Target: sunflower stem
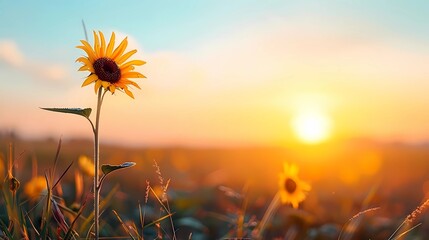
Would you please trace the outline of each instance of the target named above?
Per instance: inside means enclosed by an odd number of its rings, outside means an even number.
[[[99,212],[100,196],[100,192],[101,188],[99,185],[99,167],[100,163],[99,158],[99,123],[102,103],[106,92],[105,90],[103,94],[103,89],[104,88],[100,87],[98,92],[97,107],[96,116],[96,120],[94,132],[94,188],[94,223],[95,239],[99,240]]]

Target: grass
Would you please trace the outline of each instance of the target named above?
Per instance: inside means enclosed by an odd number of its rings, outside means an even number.
[[[67,205],[66,200],[62,195],[61,182],[74,163],[72,161],[60,174],[56,174],[58,163],[60,156],[61,140],[58,145],[55,157],[51,168],[48,168],[45,173],[45,188],[38,188],[39,192],[35,195],[31,196],[24,196],[24,194],[19,194],[21,183],[14,175],[19,159],[15,159],[12,144],[9,145],[7,170],[8,170],[1,187],[3,195],[2,202],[6,210],[2,215],[0,221],[1,237],[9,239],[78,239],[85,238],[89,239],[94,237],[93,221],[94,215],[92,211],[87,209],[88,203],[88,197],[81,203],[77,203],[78,207],[74,209]],[[144,229],[153,226],[158,230],[157,237],[162,239],[164,235],[169,239],[176,239],[172,216],[166,193],[168,186],[168,181],[163,187],[163,192],[160,198],[148,183],[148,189],[149,189],[160,206],[160,213],[165,215],[145,225],[141,214],[140,216],[141,224],[139,228],[134,224],[125,223],[120,216],[115,210],[111,210],[114,215],[121,225],[128,236],[111,236],[118,231],[108,223],[104,223],[103,230],[110,229],[111,232],[104,231],[105,236],[99,239],[120,238],[144,239]],[[102,211],[106,210],[118,192],[118,186],[110,189],[100,205]],[[170,228],[160,225],[165,219],[169,219]],[[156,169],[159,179],[163,181],[159,166],[156,165]],[[145,206],[148,202],[149,198],[149,191],[145,199]],[[1,165],[4,166],[4,162],[1,158]],[[33,201],[35,197],[38,201]],[[28,184],[32,184],[31,180]]]
[[[281,161],[276,162],[281,152],[274,149],[217,150],[155,149],[134,149],[103,145],[104,157],[111,162],[129,160],[138,163],[132,170],[111,174],[103,187],[101,209],[101,239],[273,239],[277,238],[298,239],[412,239],[427,237],[428,219],[426,214],[428,203],[424,198],[425,184],[420,175],[425,173],[423,159],[427,158],[426,149],[407,146],[400,150],[386,146],[376,146],[376,148],[391,149],[385,152],[385,156],[395,156],[373,176],[366,176],[354,185],[338,181],[339,177],[324,169],[326,174],[315,179],[305,173],[307,169],[311,172],[313,162],[300,162],[302,178],[311,180],[313,188],[298,210],[282,204],[276,208],[269,206],[277,190],[277,175],[281,169]],[[71,239],[92,238],[92,180],[81,172],[81,177],[76,177],[79,170],[76,161],[81,154],[91,154],[85,143],[73,141],[44,141],[32,142],[15,139],[1,138],[0,153],[4,169],[5,180],[2,184],[2,197],[0,201],[0,228],[2,237],[10,239]],[[40,198],[32,199],[25,195],[24,188],[35,175],[43,176],[49,188],[43,191]],[[402,157],[412,159],[401,169],[402,173],[395,176],[402,181],[402,186],[388,177],[401,172],[392,164],[404,162]],[[255,229],[261,228],[261,222],[265,223],[259,237],[254,235]],[[256,160],[263,154],[266,158],[265,164]],[[14,147],[9,146],[8,142],[14,142]],[[349,151],[365,151],[361,148]],[[291,156],[281,156],[285,159]]]

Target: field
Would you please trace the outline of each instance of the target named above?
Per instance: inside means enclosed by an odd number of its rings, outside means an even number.
[[[429,239],[429,218],[425,212],[426,205],[421,206],[420,211],[413,219],[413,223],[402,227],[395,237],[390,237],[404,220],[427,199],[429,192],[429,145],[409,145],[398,143],[382,143],[365,140],[351,140],[346,142],[314,145],[298,145],[282,148],[231,148],[227,149],[126,147],[101,144],[101,162],[117,164],[127,161],[137,162],[135,167],[118,171],[109,175],[103,186],[101,197],[113,196],[106,205],[101,216],[102,236],[130,238],[120,221],[125,225],[134,226],[144,239],[171,239],[173,225],[177,239],[252,239],[252,232],[264,216],[271,201],[279,188],[278,179],[284,161],[299,165],[299,177],[311,185],[311,190],[296,210],[288,204],[281,205],[269,220],[262,239],[396,239],[400,233],[420,223],[420,225],[406,234],[403,239]],[[18,203],[36,224],[42,208],[43,198],[28,202],[22,187],[36,174],[43,176],[53,165],[59,139],[25,140],[4,135],[0,141],[0,155],[6,165],[9,152],[9,143],[13,143],[14,161],[14,176],[22,183],[16,194]],[[69,164],[73,163],[60,182],[62,195],[55,191],[53,195],[60,195],[64,206],[73,209],[73,204],[81,206],[89,197],[92,186],[91,177],[83,176],[83,191],[80,196],[76,195],[76,173],[81,171],[77,162],[80,155],[92,156],[92,142],[84,140],[62,140],[56,175],[57,179]],[[161,219],[165,214],[159,200],[165,191],[170,209],[172,222],[167,218]],[[140,207],[145,210],[144,220],[146,224],[159,220],[156,224],[145,226],[144,231],[140,232],[141,220]],[[0,217],[4,224],[8,222],[5,204],[2,200]],[[85,206],[82,216],[88,216],[91,212],[92,203]],[[65,214],[66,223],[70,224],[73,214]],[[160,180],[164,185],[169,181],[166,191],[160,189]],[[147,193],[148,182],[155,191]],[[77,230],[84,220],[79,220],[75,226]],[[112,210],[116,211],[118,218]]]

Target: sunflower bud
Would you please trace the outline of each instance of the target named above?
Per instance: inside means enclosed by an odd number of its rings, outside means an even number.
[[[10,179],[9,177],[9,187],[10,191],[14,193],[19,189],[20,183],[15,177],[11,177]]]

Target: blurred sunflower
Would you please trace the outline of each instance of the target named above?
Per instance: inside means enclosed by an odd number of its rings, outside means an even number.
[[[86,52],[87,56],[80,57],[75,61],[80,62],[84,65],[78,69],[81,71],[89,71],[90,73],[81,86],[86,86],[94,82],[95,83],[94,88],[96,93],[101,87],[113,93],[118,89],[125,91],[126,94],[132,98],[134,98],[133,94],[129,89],[129,84],[139,89],[140,89],[139,85],[128,79],[133,78],[145,78],[145,76],[139,72],[133,71],[136,67],[144,64],[147,62],[140,60],[133,60],[126,62],[138,50],[132,50],[124,54],[124,52],[128,44],[127,38],[123,39],[121,43],[114,50],[115,40],[115,33],[113,32],[107,45],[102,31],[97,34],[94,30],[94,44],[93,48],[86,40],[81,40],[82,46],[76,46]]]
[[[43,191],[47,189],[46,181],[45,177],[41,176],[35,176],[37,177],[33,177],[29,182],[25,184],[24,188],[24,192],[26,196],[27,196],[32,200],[36,199],[40,196]]]
[[[92,177],[95,175],[94,164],[92,160],[88,157],[84,155],[81,155],[78,160],[78,164],[81,171],[86,175]]]
[[[291,203],[294,208],[297,208],[299,203],[306,199],[306,193],[311,190],[311,186],[298,178],[298,170],[299,170],[297,166],[293,164],[284,163],[284,171],[279,176],[279,193],[282,204]]]

